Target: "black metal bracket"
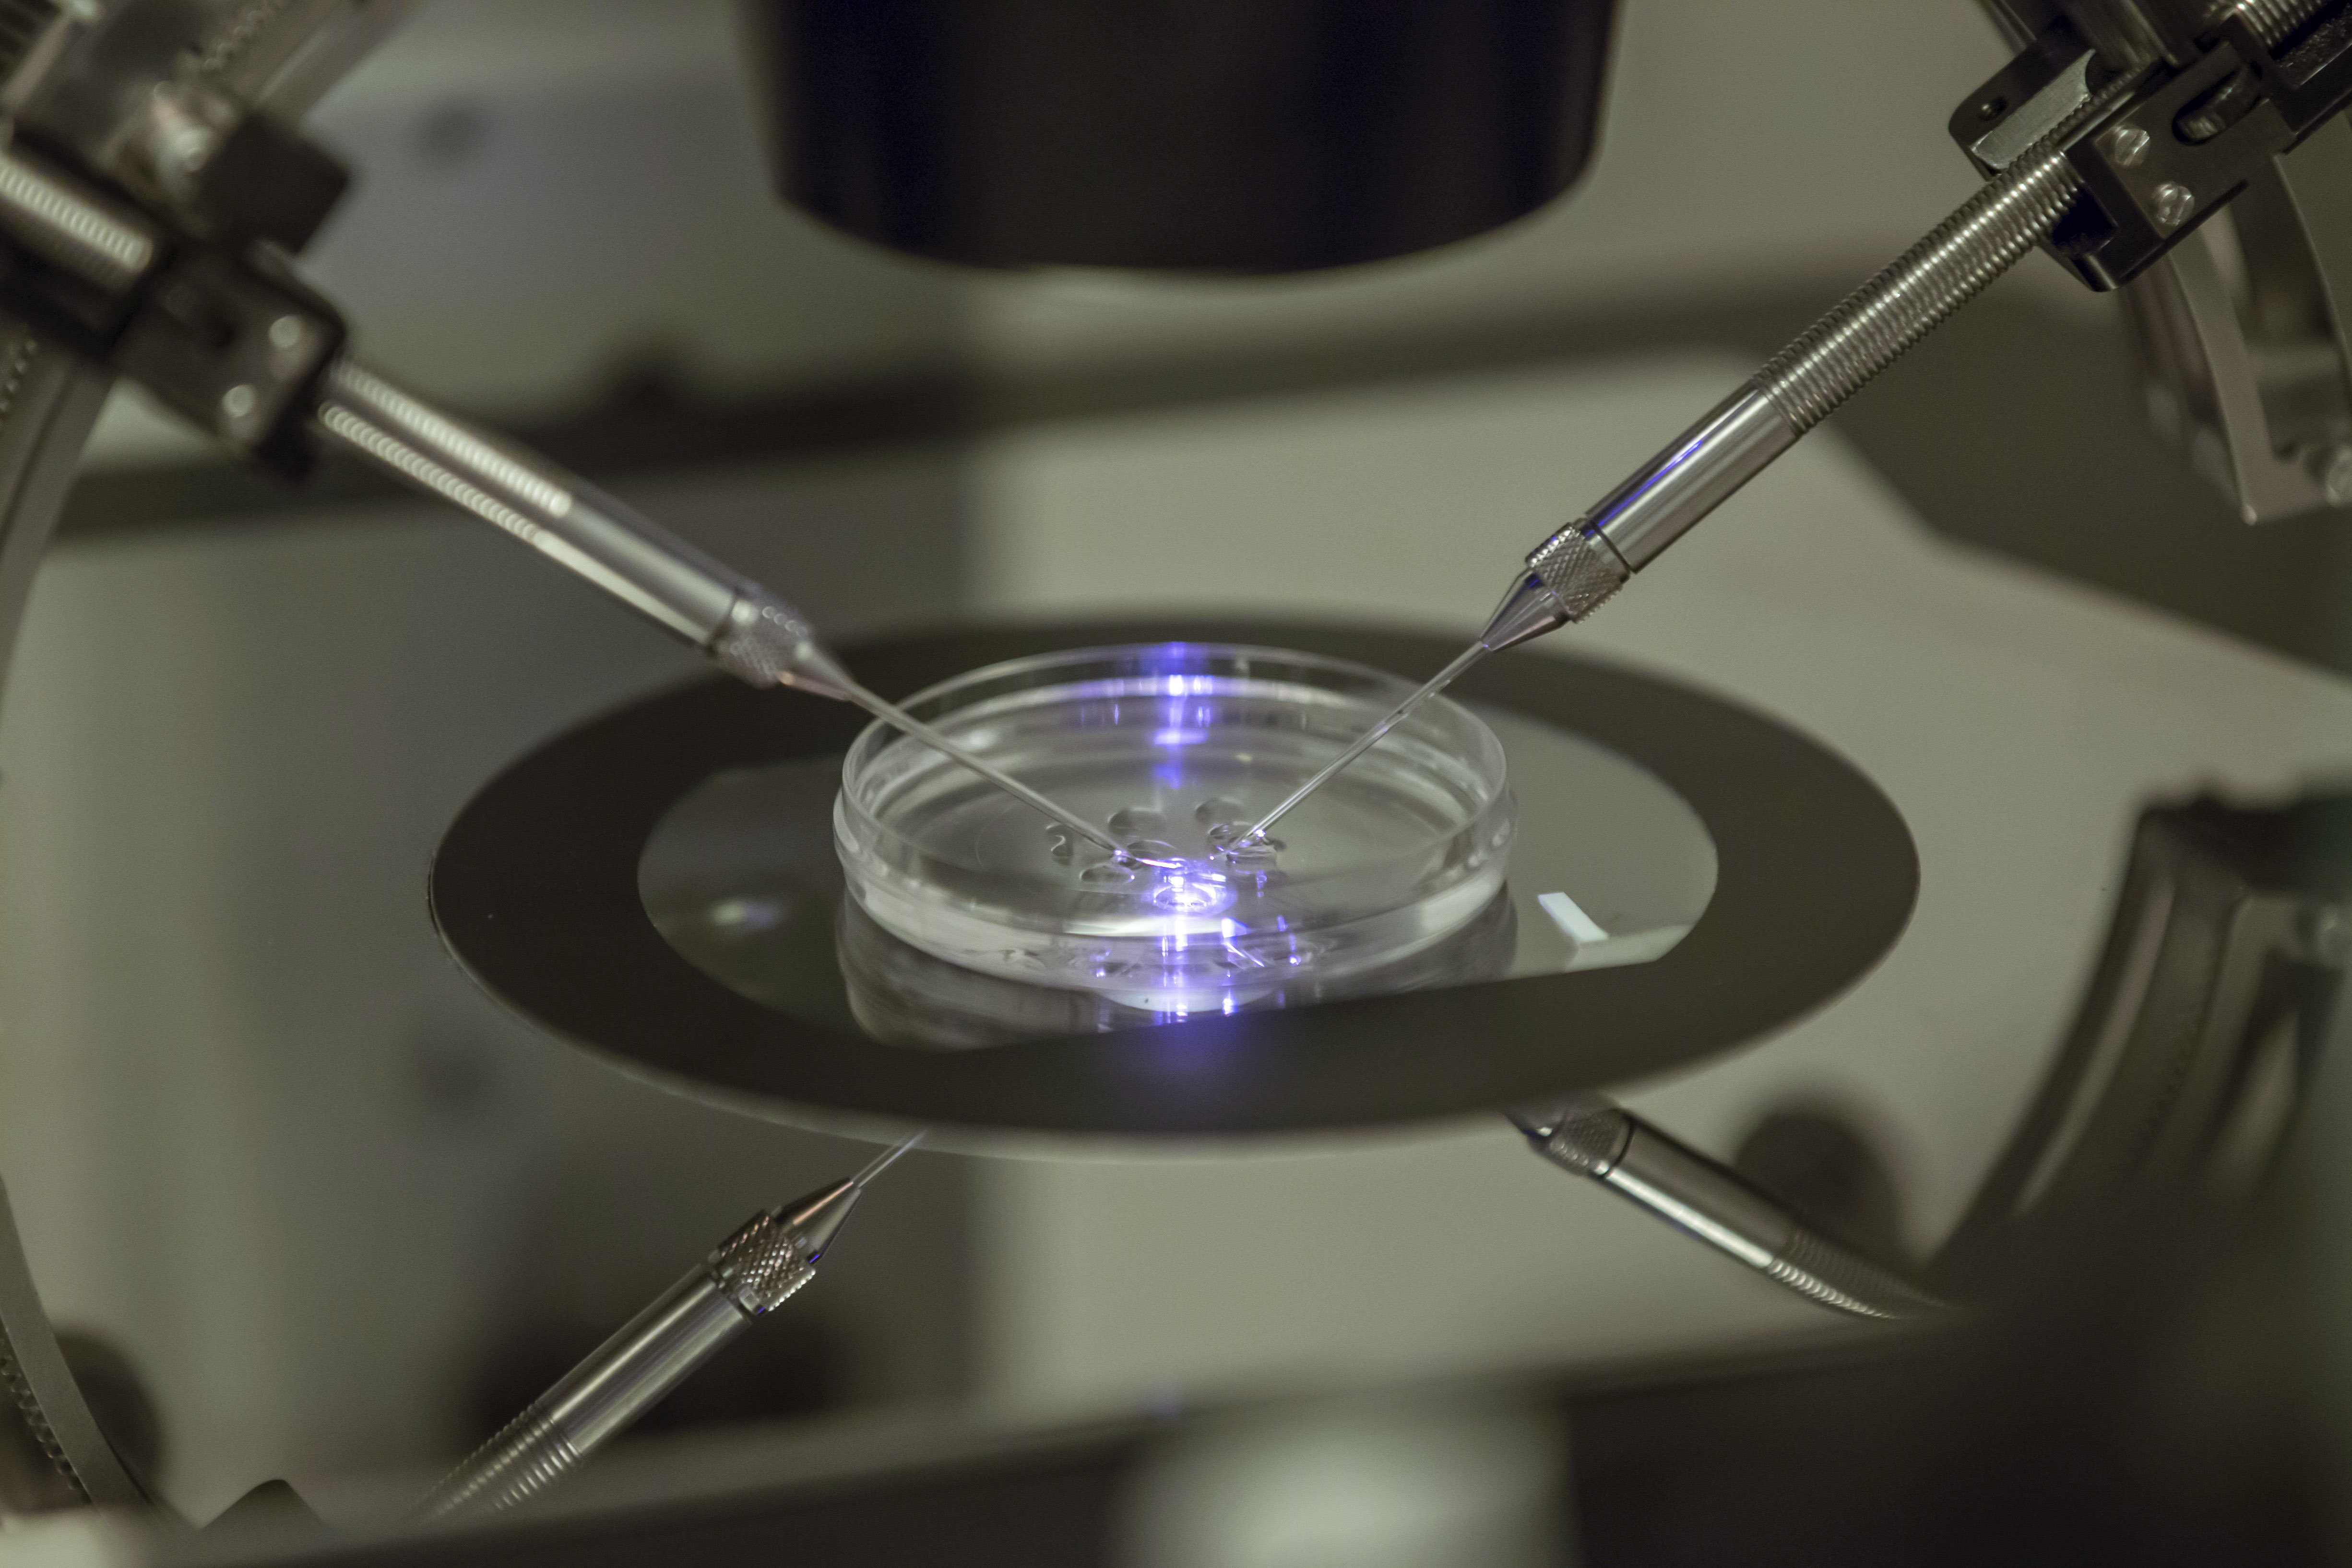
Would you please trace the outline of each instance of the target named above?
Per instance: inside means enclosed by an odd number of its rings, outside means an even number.
[[[280,246],[256,234],[273,229],[298,236],[323,212],[330,187],[340,191],[339,171],[312,167],[308,177],[280,181],[291,195],[259,195],[250,180],[225,181],[220,189],[253,187],[251,212],[236,223],[221,222],[216,235],[201,235],[121,186],[44,150],[50,171],[119,209],[135,206],[158,250],[153,263],[128,288],[109,289],[0,236],[0,305],[89,357],[112,367],[234,451],[288,479],[301,479],[317,460],[309,422],[316,383],[346,341],[341,312],[294,277]],[[287,143],[271,155],[253,152],[230,166],[288,174]]]
[[[2126,102],[2075,132],[2065,153],[2083,180],[2083,192],[2043,247],[2095,289],[2111,290],[2135,279],[2236,196],[2264,161],[2287,152],[2352,101],[2352,2],[2310,23],[2274,56],[2234,12],[2202,40],[2203,53],[2179,69],[2158,65]],[[1948,130],[1983,174],[1995,172],[1978,151],[2000,126],[2025,110],[2038,94],[2074,74],[2095,85],[2105,69],[2070,26],[2062,21],[2046,31],[1958,106]]]
[[[286,477],[299,479],[310,469],[317,454],[307,427],[317,380],[340,350],[346,335],[343,321],[328,300],[298,283],[267,248],[255,245],[241,253],[207,247],[186,251],[167,265],[109,355],[110,363],[175,412],[215,435],[225,446]]]

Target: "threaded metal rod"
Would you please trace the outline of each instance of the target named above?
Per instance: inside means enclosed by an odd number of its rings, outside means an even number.
[[[2266,47],[2273,48],[2305,24],[2326,4],[2326,0],[2240,0],[2233,9]]]
[[[583,1456],[571,1445],[560,1417],[536,1402],[468,1457],[457,1472],[433,1490],[413,1511],[419,1521],[438,1520],[461,1511],[505,1510],[553,1484],[577,1465]]]
[[[0,150],[0,228],[12,239],[70,272],[112,293],[126,289],[151,268],[158,254],[158,243],[137,216],[105,203],[69,180],[13,150]]]
[[[2135,79],[2119,78],[2086,100],[1921,241],[1827,313],[1732,395],[1664,448],[1576,521],[1531,551],[1479,640],[1492,651],[1581,619],[1862,387],[2044,239],[2081,187],[2065,151],[2080,130],[2102,117],[2127,94]]]
[[[415,1506],[412,1518],[428,1521],[464,1512],[504,1510],[556,1483],[604,1442],[625,1428],[751,1321],[754,1314],[741,1308],[707,1265],[688,1274],[457,1467]],[[814,1272],[803,1267],[799,1284]]]
[[[1538,1113],[1515,1113],[1513,1118],[1538,1153],[1557,1165],[1601,1184],[1695,1237],[1820,1305],[1855,1316],[1889,1320],[1936,1317],[1952,1309],[1892,1271],[1819,1233],[1733,1170],[1689,1148],[1606,1100],[1591,1095]]]
[[[2109,87],[2009,166],[1918,244],[1860,288],[1765,365],[1751,384],[1783,414],[1797,436],[1806,433],[2045,238],[2080,187],[2080,179],[2066,156],[2064,138],[2085,119],[2114,102],[2120,87]]]
[[[1575,522],[1553,534],[1529,552],[1471,647],[1368,736],[1257,824],[1251,837],[1298,803],[1472,660],[1583,619],[1697,522],[1737,492],[1853,395],[2047,237],[2082,185],[2065,153],[2076,132],[2105,113],[2129,92],[2136,77],[2118,77],[2074,109],[1916,246],[1842,301],[1727,399],[1655,455]],[[2302,0],[2247,0],[2247,5],[2298,5]]]
[[[409,1515],[419,1522],[507,1509],[555,1484],[603,1444],[621,1433],[750,1324],[804,1289],[865,1184],[920,1138],[917,1132],[851,1178],[836,1182],[776,1211],[757,1213],[691,1270],[440,1481]]]

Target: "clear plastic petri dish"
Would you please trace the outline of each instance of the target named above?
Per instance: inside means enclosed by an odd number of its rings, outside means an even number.
[[[1117,858],[912,739],[877,722],[846,753],[834,814],[835,845],[850,898],[883,930],[950,964],[1030,984],[1085,990],[1157,1014],[1235,1009],[1312,976],[1325,984],[1388,965],[1444,940],[1489,906],[1504,879],[1516,824],[1503,747],[1485,723],[1457,703],[1434,700],[1276,826],[1265,850],[1236,856],[1216,836],[1253,822],[1412,690],[1411,682],[1345,660],[1265,647],[1167,643],[1056,652],[977,669],[919,693],[903,706],[1108,832],[1141,859]]]

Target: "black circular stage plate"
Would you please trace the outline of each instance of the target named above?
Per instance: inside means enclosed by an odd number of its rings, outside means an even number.
[[[1690,933],[1656,961],[961,1049],[908,1047],[765,1006],[693,964],[657,931],[640,893],[640,857],[670,807],[717,774],[842,753],[867,721],[845,704],[716,679],[651,697],[563,734],[506,769],[464,809],[443,842],[430,877],[433,914],[452,952],[488,990],[543,1027],[674,1088],[799,1122],[891,1121],[1060,1134],[1225,1136],[1405,1124],[1509,1107],[1685,1068],[1781,1028],[1848,988],[1886,952],[1908,919],[1918,883],[1915,849],[1899,815],[1866,778],[1820,745],[1755,712],[1653,678],[1549,654],[1508,653],[1473,668],[1453,695],[1552,725],[1645,767],[1696,812],[1715,843],[1715,891]],[[845,648],[845,662],[879,694],[898,699],[963,670],[1055,648],[1175,640],[1242,643],[1326,653],[1409,676],[1442,666],[1460,645],[1435,637],[1330,626],[1182,621],[942,631]],[[1577,812],[1578,802],[1523,797],[1520,812]]]

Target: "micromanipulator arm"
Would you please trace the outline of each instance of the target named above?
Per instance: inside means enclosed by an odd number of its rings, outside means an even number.
[[[2081,185],[2065,153],[2070,134],[2122,100],[2131,84],[2120,79],[2083,104],[1920,242],[1827,314],[1715,408],[1638,468],[1576,521],[1548,537],[1528,554],[1478,639],[1487,652],[1499,650],[1584,618],[1868,382],[2045,238]]]
[[[1820,1305],[1855,1316],[1880,1319],[1920,1319],[1948,1315],[1953,1309],[1897,1275],[1816,1230],[1728,1167],[1692,1149],[1602,1097],[1587,1095],[1553,1106],[1511,1113],[1534,1152],[1565,1170],[1591,1179],[1694,1237]]]
[[[922,1138],[919,1132],[887,1149],[857,1173],[776,1209],[757,1214],[440,1481],[410,1512],[420,1522],[507,1509],[562,1480],[594,1450],[621,1433],[756,1321],[807,1287],[866,1184]]]
[[[259,241],[222,244],[198,238],[40,154],[0,145],[0,302],[76,350],[124,374],[232,450],[294,478],[309,471],[323,439],[498,527],[753,685],[786,684],[862,707],[1117,857],[1125,850],[1102,830],[859,684],[818,639],[806,616],[785,601],[539,456],[445,413],[360,364],[345,350],[346,327],[333,305],[293,279],[278,249]]]
[[[1954,111],[1951,132],[1989,183],[1925,239],[1861,288],[1576,521],[1530,551],[1478,639],[1491,652],[1581,619],[1924,336],[2040,243],[2095,289],[2113,289],[2172,261],[2177,246],[2253,184],[2277,181],[2306,141],[2334,134],[2352,93],[2352,6],[2340,0],[2199,0],[2160,6],[2145,0],[1987,0],[2021,53]],[[2352,447],[2330,446],[2293,429],[2263,429],[2264,399],[2230,377],[2249,355],[2240,323],[2195,288],[2179,288],[2182,308],[2214,345],[2156,357],[2204,365],[2219,382],[2173,401],[2219,404],[2242,516],[2285,515],[2317,502],[2314,464],[2330,474],[2327,500],[2352,505]],[[2335,258],[2318,234],[2239,234],[2252,261],[2291,263],[2296,243]],[[2307,194],[2319,207],[2341,209],[2340,188]],[[2166,334],[2178,324],[2157,312]]]

